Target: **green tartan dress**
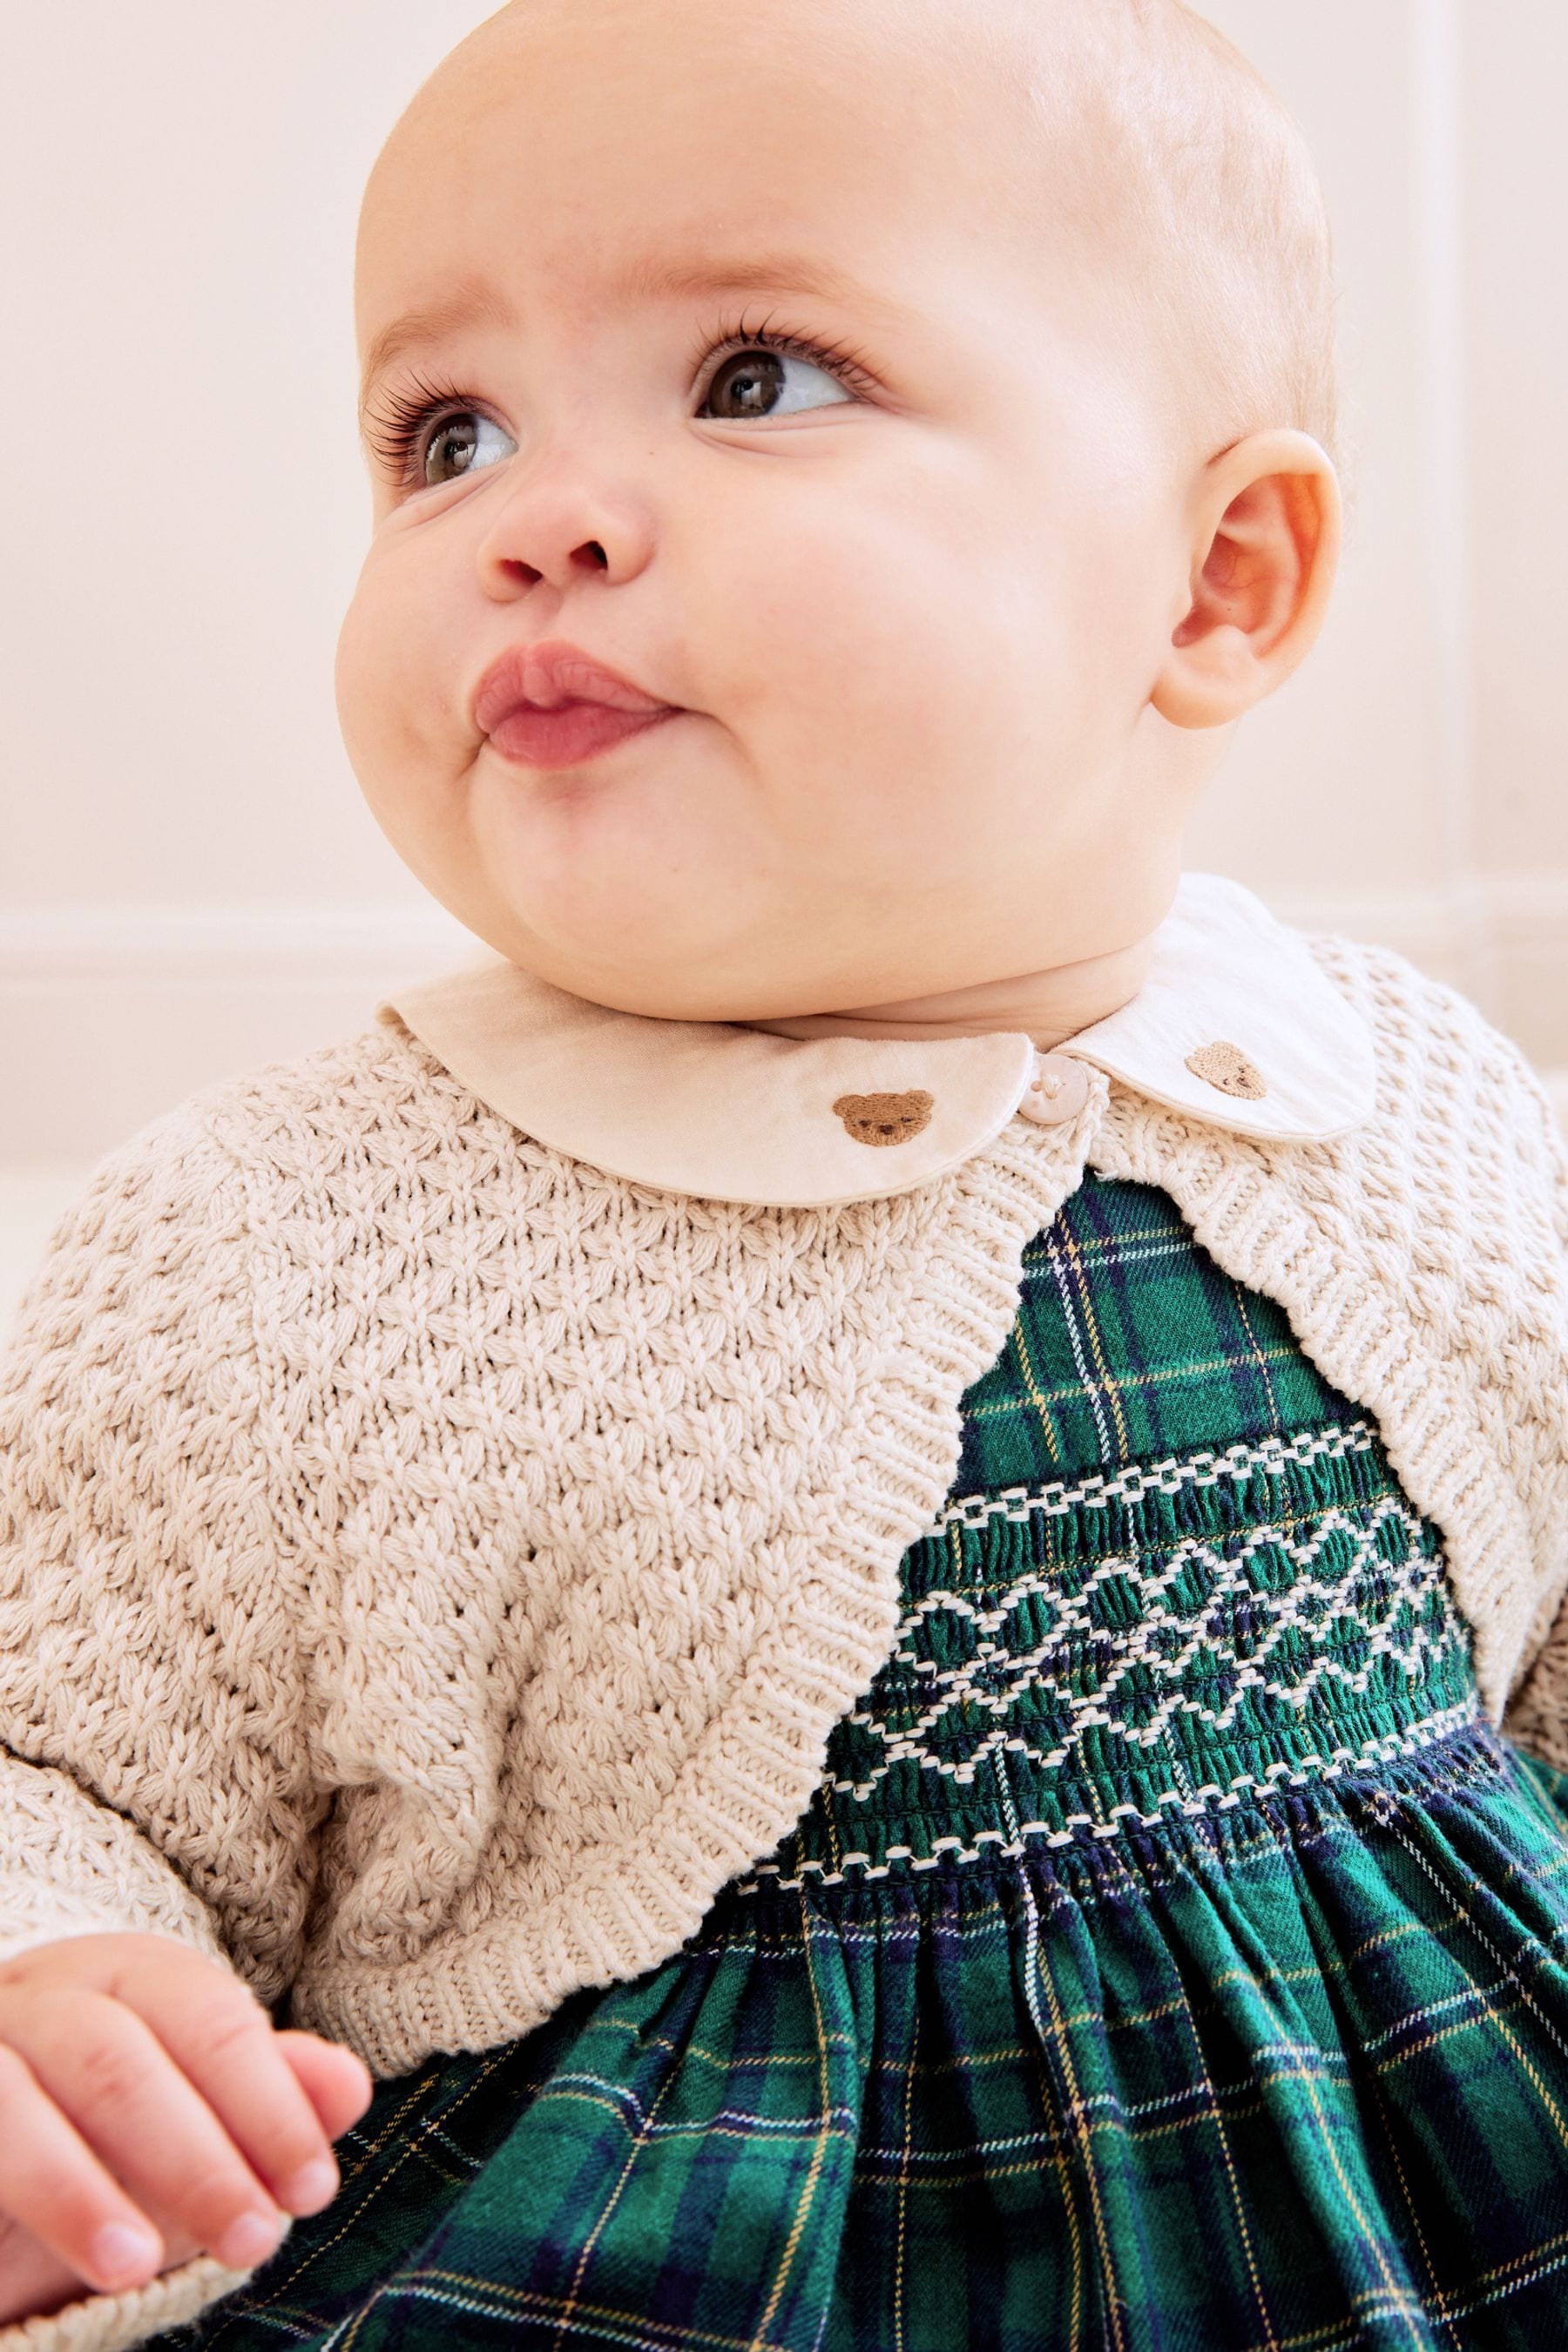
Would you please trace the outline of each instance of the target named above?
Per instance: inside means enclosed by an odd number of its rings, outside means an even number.
[[[834,1728],[820,1787],[784,1844],[723,1891],[681,1951],[633,1982],[578,1991],[525,2038],[386,2083],[339,2147],[345,2185],[241,2291],[159,2342],[182,2347],[606,2347],[679,2352],[1341,2352],[1355,2347],[1531,2347],[1568,2343],[1568,1855],[1561,1784],[1484,1723],[1436,1529],[1412,1509],[1367,1415],[1318,1375],[1277,1305],[1222,1275],[1163,1192],[1090,1176],[1026,1254],[1021,1308],[1003,1357],[966,1394],[961,1468],[938,1524],[906,1554],[899,1639],[863,1701]]]

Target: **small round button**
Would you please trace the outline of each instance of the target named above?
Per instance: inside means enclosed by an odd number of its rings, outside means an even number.
[[[1034,1075],[1019,1106],[1019,1116],[1043,1128],[1068,1122],[1082,1109],[1090,1089],[1087,1066],[1077,1058],[1059,1054],[1037,1055]]]

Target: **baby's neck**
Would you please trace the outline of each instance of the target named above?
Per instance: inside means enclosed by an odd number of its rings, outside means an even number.
[[[1129,948],[1072,964],[931,996],[805,1017],[765,1020],[742,1024],[796,1039],[837,1035],[924,1040],[979,1034],[998,1031],[1027,1034],[1041,1050],[1048,1050],[1124,1006],[1138,993],[1147,977],[1152,951],[1152,937]]]

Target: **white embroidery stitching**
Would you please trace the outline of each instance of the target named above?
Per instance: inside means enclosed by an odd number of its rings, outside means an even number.
[[[1436,1633],[1420,1622],[1419,1612],[1441,1590],[1444,1562],[1420,1554],[1421,1522],[1397,1498],[1386,1497],[1360,1524],[1337,1507],[1323,1513],[1304,1542],[1267,1523],[1250,1531],[1232,1558],[1201,1538],[1186,1538],[1149,1570],[1129,1553],[1100,1560],[1077,1594],[1064,1592],[1059,1577],[1032,1570],[1004,1590],[995,1607],[983,1608],[949,1589],[928,1593],[903,1617],[892,1659],[926,1679],[936,1695],[909,1727],[892,1731],[881,1710],[859,1706],[846,1720],[884,1745],[885,1758],[864,1780],[833,1780],[834,1791],[864,1800],[898,1760],[912,1759],[967,1786],[994,1751],[1006,1748],[1049,1769],[1060,1767],[1091,1727],[1105,1726],[1136,1747],[1153,1748],[1178,1710],[1223,1731],[1233,1724],[1246,1689],[1255,1688],[1303,1713],[1319,1684],[1331,1676],[1350,1691],[1365,1692],[1380,1658],[1391,1658],[1413,1678],[1426,1657],[1441,1658],[1458,1635],[1449,1611]],[[1038,1691],[1068,1709],[1068,1727],[1059,1744],[1042,1751],[1000,1724],[958,1762],[931,1751],[927,1737],[951,1713],[969,1706],[996,1717],[1010,1712],[1024,1695]],[[1109,1710],[1118,1688],[1138,1668],[1176,1684],[1201,1655],[1237,1677],[1225,1706],[1215,1710],[1177,1687],[1162,1699],[1146,1726],[1127,1722]],[[1076,1692],[1067,1678],[1098,1633],[1090,1606],[1099,1587],[1114,1577],[1136,1586],[1143,1607],[1138,1622],[1113,1638],[1116,1658],[1091,1691]],[[1263,1672],[1263,1664],[1293,1631],[1322,1645],[1342,1626],[1366,1639],[1371,1655],[1355,1670],[1325,1651],[1298,1680],[1285,1681]],[[967,1622],[980,1638],[972,1656],[946,1667],[906,1645],[927,1619],[942,1612]],[[1043,1641],[1025,1654],[992,1638],[1018,1606],[1033,1598],[1051,1603],[1058,1612]],[[1247,1573],[1250,1560],[1268,1548],[1286,1553],[1301,1572],[1283,1592],[1259,1589]],[[1310,1572],[1332,1535],[1350,1538],[1354,1556],[1331,1583]],[[1166,1595],[1194,1567],[1211,1580],[1195,1612],[1169,1608]],[[1231,1598],[1247,1601],[1258,1625],[1247,1632],[1246,1654],[1223,1623],[1223,1604]],[[1377,1550],[1381,1530],[1391,1522],[1403,1528],[1412,1549],[1394,1563]],[[1374,1563],[1387,1581],[1374,1600],[1365,1589],[1366,1573]],[[1408,1639],[1395,1630],[1405,1602],[1418,1613]],[[1162,1654],[1160,1640],[1181,1645]]]
[[[1370,1423],[1360,1422],[1321,1432],[1306,1433],[1289,1443],[1272,1437],[1254,1446],[1237,1444],[1219,1454],[1205,1450],[1184,1459],[1173,1456],[1152,1465],[1131,1465],[1111,1476],[1092,1476],[1070,1486],[1063,1483],[1002,1489],[996,1493],[962,1497],[943,1510],[931,1532],[939,1533],[952,1526],[979,1528],[997,1517],[1021,1522],[1033,1516],[1060,1517],[1078,1507],[1100,1508],[1120,1501],[1133,1503],[1151,1492],[1173,1496],[1185,1487],[1205,1488],[1229,1478],[1241,1485],[1259,1470],[1274,1475],[1291,1464],[1306,1465],[1321,1458],[1342,1458],[1347,1453],[1369,1453],[1376,1440]]]
[[[837,1872],[812,1859],[782,1885],[837,1883],[852,1866],[883,1876],[897,1860],[928,1870],[947,1852],[959,1861],[1021,1853],[1030,1843],[1069,1843],[1078,1826],[1111,1837],[1130,1823],[1154,1824],[1172,1805],[1186,1815],[1235,1806],[1246,1793],[1336,1775],[1347,1766],[1409,1753],[1477,1716],[1477,1694],[1407,1729],[1290,1759],[1195,1789],[1167,1736],[1180,1712],[1223,1734],[1233,1727],[1247,1689],[1285,1705],[1300,1722],[1322,1683],[1364,1694],[1386,1660],[1412,1683],[1469,1640],[1447,1589],[1445,1559],[1422,1551],[1427,1527],[1397,1492],[1349,1510],[1332,1504],[1310,1519],[1253,1524],[1227,1537],[1186,1536],[1154,1553],[1126,1550],[1082,1562],[1083,1581],[1072,1591],[1073,1569],[1033,1566],[986,1595],[984,1553],[973,1590],[932,1589],[907,1608],[879,1685],[843,1722],[882,1751],[861,1778],[825,1775],[818,1792],[864,1801],[900,1762],[934,1770],[955,1788],[973,1786],[982,1769],[1007,1752],[1047,1771],[1082,1770],[1093,1811],[1067,1814],[1064,1828],[1017,1821],[1005,1775],[997,1771],[1005,1826],[938,1837],[928,1858],[894,1844],[882,1866],[852,1851]],[[1016,1523],[1205,1486],[1373,1448],[1372,1425],[1363,1422],[1126,1468],[1111,1475],[962,1498],[944,1511],[926,1540],[954,1528],[981,1533],[1000,1519]],[[1129,1801],[1103,1809],[1093,1790],[1107,1767],[1083,1748],[1094,1729],[1122,1742],[1129,1761],[1180,1784],[1161,1790],[1149,1814]],[[1026,1652],[1007,1648],[1007,1621],[1026,1610],[1047,1612],[1046,1633]],[[1295,1570],[1281,1590],[1252,1572],[1258,1554],[1274,1551]],[[1122,1624],[1099,1596],[1116,1579],[1131,1605]],[[1351,1552],[1329,1579],[1314,1571],[1336,1537]],[[1041,1721],[1018,1725],[1015,1710],[1026,1696],[1041,1702]],[[1381,1543],[1388,1528],[1403,1532],[1404,1558]],[[1292,1635],[1305,1639],[1307,1657],[1278,1654]],[[758,1864],[757,1876],[779,1877],[780,1863]],[[1025,1734],[1060,1735],[1047,1748]],[[1341,1655],[1347,1634],[1360,1663]],[[1195,1665],[1197,1688],[1182,1686]]]
[[[889,1875],[895,1862],[907,1861],[913,1872],[936,1868],[948,1849],[952,1861],[962,1864],[984,1859],[987,1845],[994,1859],[1016,1858],[1033,1843],[1056,1849],[1075,1843],[1077,1830],[1087,1827],[1099,1841],[1120,1837],[1133,1826],[1159,1826],[1170,1806],[1187,1816],[1198,1816],[1231,1810],[1248,1793],[1269,1794],[1281,1784],[1302,1788],[1314,1780],[1336,1780],[1345,1769],[1409,1755],[1476,1720],[1479,1713],[1479,1696],[1473,1692],[1464,1701],[1425,1720],[1406,1734],[1380,1736],[1355,1751],[1336,1747],[1326,1759],[1314,1752],[1296,1761],[1272,1765],[1262,1778],[1237,1774],[1226,1792],[1215,1782],[1205,1783],[1189,1797],[1175,1790],[1162,1791],[1154,1813],[1144,1813],[1130,1803],[1117,1803],[1104,1822],[1084,1811],[1068,1815],[1059,1829],[1042,1822],[1025,1823],[1016,1840],[1007,1841],[1004,1831],[979,1830],[971,1847],[953,1835],[936,1838],[930,1857],[921,1857],[906,1845],[890,1846],[883,1864],[873,1864],[868,1853],[846,1853],[840,1868],[830,1872],[821,1861],[805,1860],[796,1877],[784,1878],[776,1863],[757,1863],[754,1878],[734,1885],[738,1895],[758,1894],[764,1876],[774,1882],[773,1891],[797,1891],[814,1875],[822,1886],[845,1883],[850,1865],[866,1880]]]

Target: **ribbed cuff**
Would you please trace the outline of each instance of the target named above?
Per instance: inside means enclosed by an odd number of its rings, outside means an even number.
[[[210,2305],[243,2285],[256,2272],[231,2270],[210,2255],[201,2255],[155,2279],[142,2288],[117,2294],[89,2294],[49,2315],[16,2321],[0,2328],[0,2352],[126,2352],[163,2331],[187,2322]]]

